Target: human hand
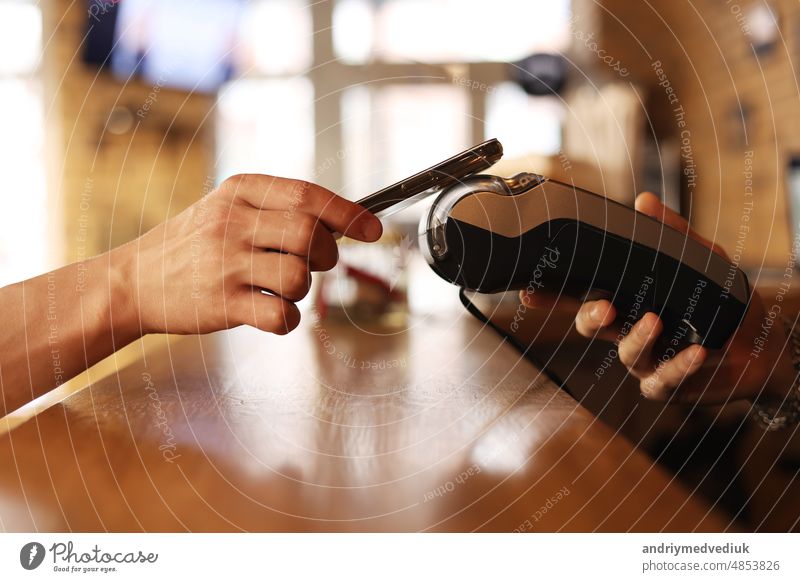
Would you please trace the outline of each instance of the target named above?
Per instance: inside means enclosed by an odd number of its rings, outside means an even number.
[[[144,333],[205,333],[245,324],[278,334],[288,333],[299,324],[300,314],[295,304],[308,293],[312,271],[330,270],[337,263],[338,251],[333,231],[366,242],[376,241],[383,231],[380,221],[362,207],[312,183],[263,175],[237,175],[226,180],[216,189],[178,215],[131,242],[111,251],[111,265],[122,273],[133,296],[131,321]]]
[[[617,349],[620,361],[639,382],[642,396],[657,401],[699,402],[710,404],[746,398],[769,397],[780,402],[790,389],[794,375],[793,367],[786,350],[786,337],[780,322],[776,321],[769,328],[763,351],[756,357],[752,355],[755,340],[763,334],[766,312],[759,295],[755,291],[745,318],[723,350],[711,350],[699,345],[693,345],[667,359],[659,358],[653,349],[664,327],[657,314],[648,312],[622,336],[615,307],[607,300],[587,301],[582,304],[569,298],[558,298],[540,294],[528,295],[523,291],[519,296],[526,306],[536,308],[557,307],[576,310],[575,324],[577,331],[585,337],[614,341],[621,337]],[[654,194],[644,193],[638,196],[635,203],[636,209],[693,238],[729,260],[722,249],[694,232],[683,218],[663,205]]]

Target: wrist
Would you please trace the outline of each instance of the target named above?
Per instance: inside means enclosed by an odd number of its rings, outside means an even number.
[[[108,312],[112,321],[113,328],[119,335],[136,339],[150,331],[143,325],[141,314],[136,272],[136,261],[130,243],[112,250],[98,258],[105,259],[107,270],[109,307]]]
[[[755,399],[753,409],[753,416],[767,430],[771,431],[784,429],[789,426],[795,425],[800,419],[800,386],[797,381],[800,367],[800,334],[793,327],[793,322],[785,318],[781,318],[785,334],[778,334],[780,338],[780,353],[767,381]]]
[[[783,402],[795,387],[794,383],[797,372],[786,347],[782,347],[781,351],[768,378],[761,391],[757,396],[756,401],[777,404]],[[786,342],[782,337],[781,342]]]

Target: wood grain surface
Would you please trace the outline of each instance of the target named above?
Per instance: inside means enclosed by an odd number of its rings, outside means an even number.
[[[405,331],[367,330],[352,324],[308,321],[288,336],[277,337],[246,328],[169,343],[41,413],[0,438],[0,531],[81,531],[717,531],[731,526],[640,452],[593,417],[490,330],[466,316],[414,319]]]

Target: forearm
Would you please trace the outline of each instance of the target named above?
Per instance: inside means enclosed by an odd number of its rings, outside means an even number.
[[[54,388],[139,337],[137,318],[131,306],[130,290],[114,262],[117,256],[112,252],[0,289],[0,395],[0,417]]]

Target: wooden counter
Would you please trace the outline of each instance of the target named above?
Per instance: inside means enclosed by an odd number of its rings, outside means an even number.
[[[443,531],[601,531],[721,530],[735,526],[693,497],[651,460],[599,422],[494,334],[465,315],[451,318],[413,320],[409,330],[397,333],[361,330],[353,325],[308,322],[286,337],[276,337],[247,328],[171,342],[34,417],[0,438],[0,530],[75,531]]]

